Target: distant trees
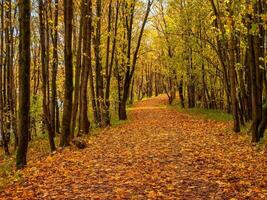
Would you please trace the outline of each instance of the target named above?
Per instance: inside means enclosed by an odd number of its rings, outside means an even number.
[[[160,72],[165,75],[169,83],[165,87],[165,91],[171,100],[170,92],[173,87],[172,81],[176,81],[175,90],[178,90],[182,107],[184,106],[184,96],[187,96],[187,107],[192,108],[198,106],[213,109],[221,109],[233,114],[234,121],[234,132],[240,132],[240,126],[252,121],[252,125],[251,129],[253,142],[258,142],[262,137],[267,124],[266,119],[266,111],[264,102],[266,98],[266,37],[266,2],[261,0],[257,1],[229,1],[225,2],[210,0],[208,4],[198,0],[189,1],[184,0],[180,1],[159,2],[155,5],[157,14],[153,23],[161,41],[156,41],[161,44],[163,48],[159,48],[157,60],[164,69]],[[168,101],[172,104],[172,100]]]
[[[123,56],[125,56],[125,59],[121,65],[124,67],[125,74],[121,75],[123,74],[118,73],[117,79],[119,84],[118,88],[121,88],[121,91],[118,91],[119,99],[119,119],[123,120],[127,120],[126,108],[126,104],[128,100],[130,92],[130,88],[135,70],[140,47],[144,31],[153,2],[153,0],[148,0],[147,2],[146,9],[145,13],[140,30],[137,36],[137,43],[135,48],[132,47],[133,41],[133,31],[134,19],[136,10],[136,6],[137,0],[132,0],[132,1],[124,3],[123,12],[123,19],[124,28],[123,26],[125,36],[126,43],[121,45],[127,50],[123,51]]]
[[[15,75],[13,54],[15,53],[14,46],[14,40],[13,36],[14,30],[14,17],[16,17],[16,13],[12,11],[12,1],[10,0],[8,1],[1,1],[1,40],[0,44],[1,48],[1,68],[0,77],[1,81],[0,86],[0,97],[1,95],[0,104],[0,112],[1,118],[0,116],[1,131],[3,140],[3,144],[6,154],[9,154],[9,150],[8,145],[12,136],[15,140],[14,145],[16,149],[18,142],[18,138],[16,128],[16,102],[15,79]]]

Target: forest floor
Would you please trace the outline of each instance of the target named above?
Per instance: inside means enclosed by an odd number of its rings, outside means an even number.
[[[166,105],[167,101],[165,95],[140,102],[131,107],[129,114],[130,118],[127,123],[103,130],[96,135],[89,138],[87,149],[79,150],[73,147],[62,150],[39,161],[30,162],[27,168],[22,171],[20,181],[5,188],[0,193],[0,199],[80,199],[202,199],[267,199],[267,154],[257,146],[250,143],[250,137],[246,134],[236,134],[231,131],[231,123],[205,119],[180,112]]]

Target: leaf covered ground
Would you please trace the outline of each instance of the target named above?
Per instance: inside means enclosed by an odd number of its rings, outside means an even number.
[[[28,166],[22,173],[22,178],[16,183],[9,186],[0,192],[0,199],[95,199],[233,199],[267,199],[267,155],[250,142],[249,136],[244,134],[238,135],[230,131],[230,122],[221,122],[204,119],[186,114],[167,108],[165,96],[155,98],[140,102],[130,109],[130,119],[127,123],[111,128],[106,129],[95,136],[90,138],[88,148],[81,150],[67,148],[36,162],[30,162]]]

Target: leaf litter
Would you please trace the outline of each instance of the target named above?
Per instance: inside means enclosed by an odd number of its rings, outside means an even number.
[[[89,138],[88,147],[83,150],[68,148],[47,157],[43,161],[30,162],[27,168],[21,172],[23,179],[9,186],[0,192],[0,199],[95,199],[233,199],[267,199],[267,156],[265,152],[259,151],[250,142],[249,136],[236,134],[231,131],[229,122],[221,122],[198,118],[166,107],[167,101],[165,95],[155,98],[139,102],[131,109],[129,122],[118,126],[106,129],[96,136]]]

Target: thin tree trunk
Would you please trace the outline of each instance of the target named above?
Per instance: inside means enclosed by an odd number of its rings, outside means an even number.
[[[98,114],[98,125],[102,127],[104,126],[104,82],[102,68],[101,49],[100,44],[101,46],[101,26],[102,8],[102,4],[101,0],[97,0],[96,3],[96,11],[97,21],[96,25],[94,43],[95,43],[94,48],[95,46],[95,53],[96,73],[96,80],[95,78],[96,84],[96,99]]]
[[[73,139],[76,126],[76,121],[79,104],[80,92],[80,82],[81,76],[82,54],[82,46],[83,34],[84,18],[85,18],[84,14],[85,10],[84,5],[84,0],[83,0],[81,4],[81,9],[80,7],[81,13],[81,18],[79,28],[79,34],[78,43],[76,60],[75,77],[74,96],[73,110],[72,115],[71,136]]]
[[[45,35],[45,31],[44,12],[45,12],[44,5],[42,0],[39,0],[39,8],[40,28],[40,38],[41,54],[42,74],[42,83],[43,103],[43,116],[46,127],[48,133],[50,148],[51,152],[55,151],[56,147],[55,146],[54,138],[55,134],[54,134],[49,111],[49,93],[48,82],[49,76],[48,71],[49,65],[48,56],[49,58],[49,53],[47,49],[47,44],[48,46],[49,40],[48,35]]]
[[[235,41],[234,33],[235,35],[233,28],[234,30],[234,27],[232,23],[232,29],[230,43],[230,74],[231,96],[232,108],[232,112],[234,119],[234,131],[236,132],[240,132],[240,124],[238,110],[238,103],[236,93],[236,80],[235,63],[235,45],[234,39]],[[233,23],[235,22],[231,22]]]
[[[54,136],[55,138],[56,126],[56,117],[57,91],[57,82],[56,84],[57,78],[58,60],[58,0],[55,0],[54,22],[54,28],[53,26],[54,31],[52,35],[53,35],[53,60],[52,71],[51,90],[51,111],[50,109],[51,115],[51,124]]]
[[[116,2],[115,26],[114,24],[114,37],[112,43],[112,49],[110,61],[109,63],[109,54],[110,38],[111,40],[110,35],[108,36],[107,43],[108,51],[107,49],[106,62],[106,82],[105,101],[105,126],[109,126],[110,124],[110,99],[109,101],[110,95],[110,85],[112,73],[112,70],[114,61],[116,46],[117,41],[118,23],[119,11],[120,5],[118,0]],[[108,21],[109,27],[108,26],[109,34],[111,31],[111,25],[112,19],[111,21],[112,13],[112,0],[110,0],[109,9]]]
[[[123,97],[121,101],[121,108],[120,117],[119,115],[120,120],[127,120],[126,104],[129,97],[130,87],[133,75],[134,74],[138,55],[144,31],[147,21],[150,11],[153,1],[154,0],[149,0],[147,4],[147,9],[145,15],[138,38],[137,45],[133,54],[132,63],[131,65],[131,61],[132,35],[133,21],[135,8],[135,4],[136,2],[134,1],[131,6],[130,21],[129,25],[127,28],[127,38],[128,42],[127,49],[127,61],[126,72],[124,81],[123,92]]]

